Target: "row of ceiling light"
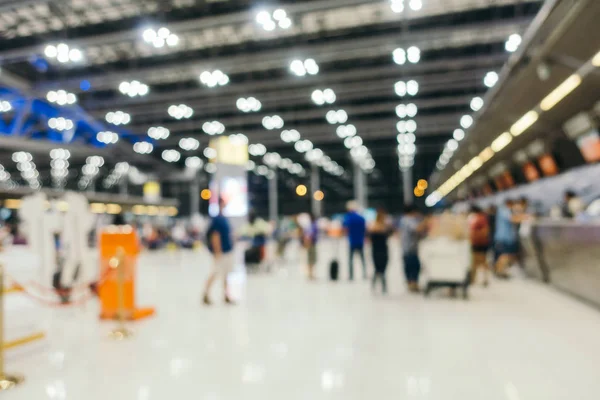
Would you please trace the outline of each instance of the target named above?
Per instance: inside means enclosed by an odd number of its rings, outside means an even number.
[[[496,137],[489,146],[484,149],[447,180],[436,190],[429,195],[426,200],[426,205],[433,206],[450,193],[472,175],[487,162],[511,143],[514,137],[518,137],[525,132],[538,121],[541,114],[549,111],[576,89],[582,83],[583,75],[600,66],[600,52],[598,52],[590,61],[582,66],[579,71],[571,75],[541,100],[538,106],[527,112],[514,123],[511,126],[508,131],[503,132]]]

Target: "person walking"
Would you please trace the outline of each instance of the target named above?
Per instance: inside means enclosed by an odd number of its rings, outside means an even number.
[[[358,212],[358,204],[354,201],[350,201],[347,205],[348,212],[345,216],[343,225],[349,240],[349,280],[353,281],[354,275],[353,260],[356,252],[360,257],[362,262],[363,272],[363,278],[367,280],[366,262],[364,252],[364,245],[366,233],[366,220]]]
[[[481,208],[474,204],[471,208],[471,214],[469,218],[470,238],[471,241],[472,257],[471,284],[475,282],[478,268],[482,268],[484,271],[484,286],[488,286],[488,276],[490,268],[487,258],[490,247],[490,228],[487,215],[485,213]]]
[[[203,299],[205,305],[211,305],[210,294],[211,288],[216,279],[220,276],[224,279],[224,299],[227,304],[234,304],[229,295],[227,276],[233,270],[235,263],[231,226],[227,218],[222,213],[226,205],[224,200],[220,198],[219,203],[220,210],[218,215],[211,220],[211,223],[207,232],[208,248],[213,256],[213,266],[205,285],[205,289]]]
[[[421,268],[420,260],[418,254],[418,245],[421,238],[427,228],[426,222],[421,217],[417,208],[412,205],[405,206],[404,214],[400,222],[400,229],[402,245],[404,268],[405,277],[409,290],[413,292],[419,292],[418,282]]]
[[[388,240],[393,231],[387,220],[387,213],[382,209],[378,209],[376,218],[374,222],[369,228],[369,235],[371,240],[373,261],[375,270],[372,280],[372,287],[375,291],[377,279],[381,280],[382,289],[382,293],[387,293],[386,271],[389,259]]]
[[[309,280],[316,280],[315,270],[315,266],[317,262],[317,252],[318,232],[318,228],[316,220],[313,214],[309,214],[310,224],[303,231],[303,244],[307,251],[307,264],[308,268],[307,272]]]

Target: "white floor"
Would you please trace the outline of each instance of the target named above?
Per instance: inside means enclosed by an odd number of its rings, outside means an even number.
[[[236,275],[231,279],[242,300],[235,308],[222,305],[220,291],[212,293],[216,304],[209,309],[200,305],[200,292],[209,261],[203,253],[186,252],[178,253],[145,253],[139,263],[139,298],[142,305],[155,305],[159,312],[154,318],[131,325],[136,336],[124,342],[113,342],[106,337],[113,323],[97,321],[97,305],[48,311],[49,340],[45,348],[8,354],[7,371],[24,373],[27,382],[15,390],[0,395],[5,400],[72,399],[76,400],[283,399],[347,399],[542,400],[596,400],[600,398],[600,312],[539,284],[521,280],[494,283],[487,289],[475,288],[469,301],[446,298],[442,292],[430,299],[404,292],[396,259],[388,269],[391,293],[387,296],[373,295],[364,281],[331,283],[325,280],[327,257],[321,257],[320,280],[311,284],[304,279],[297,263],[290,263],[287,271],[265,275]]]

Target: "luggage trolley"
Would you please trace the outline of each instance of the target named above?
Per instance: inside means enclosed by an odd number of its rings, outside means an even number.
[[[463,298],[468,299],[468,288],[470,283],[471,265],[472,261],[470,240],[466,239],[456,239],[445,236],[427,238],[421,241],[419,248],[419,252],[425,275],[427,280],[424,295],[428,296],[433,289],[441,287],[462,288],[463,292]]]

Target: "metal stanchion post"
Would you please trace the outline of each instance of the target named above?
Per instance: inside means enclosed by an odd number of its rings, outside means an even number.
[[[6,375],[4,368],[4,346],[5,342],[4,333],[4,265],[0,263],[0,391],[8,390],[13,388],[23,382],[24,378],[22,376],[14,375]]]
[[[125,259],[125,253],[123,247],[117,248],[116,256],[111,259],[109,266],[112,268],[117,270],[117,301],[118,327],[109,333],[111,337],[116,340],[122,340],[132,336],[133,332],[127,329],[125,325],[125,321],[126,317],[125,312],[125,296],[124,292],[125,274],[126,276],[124,257]]]

